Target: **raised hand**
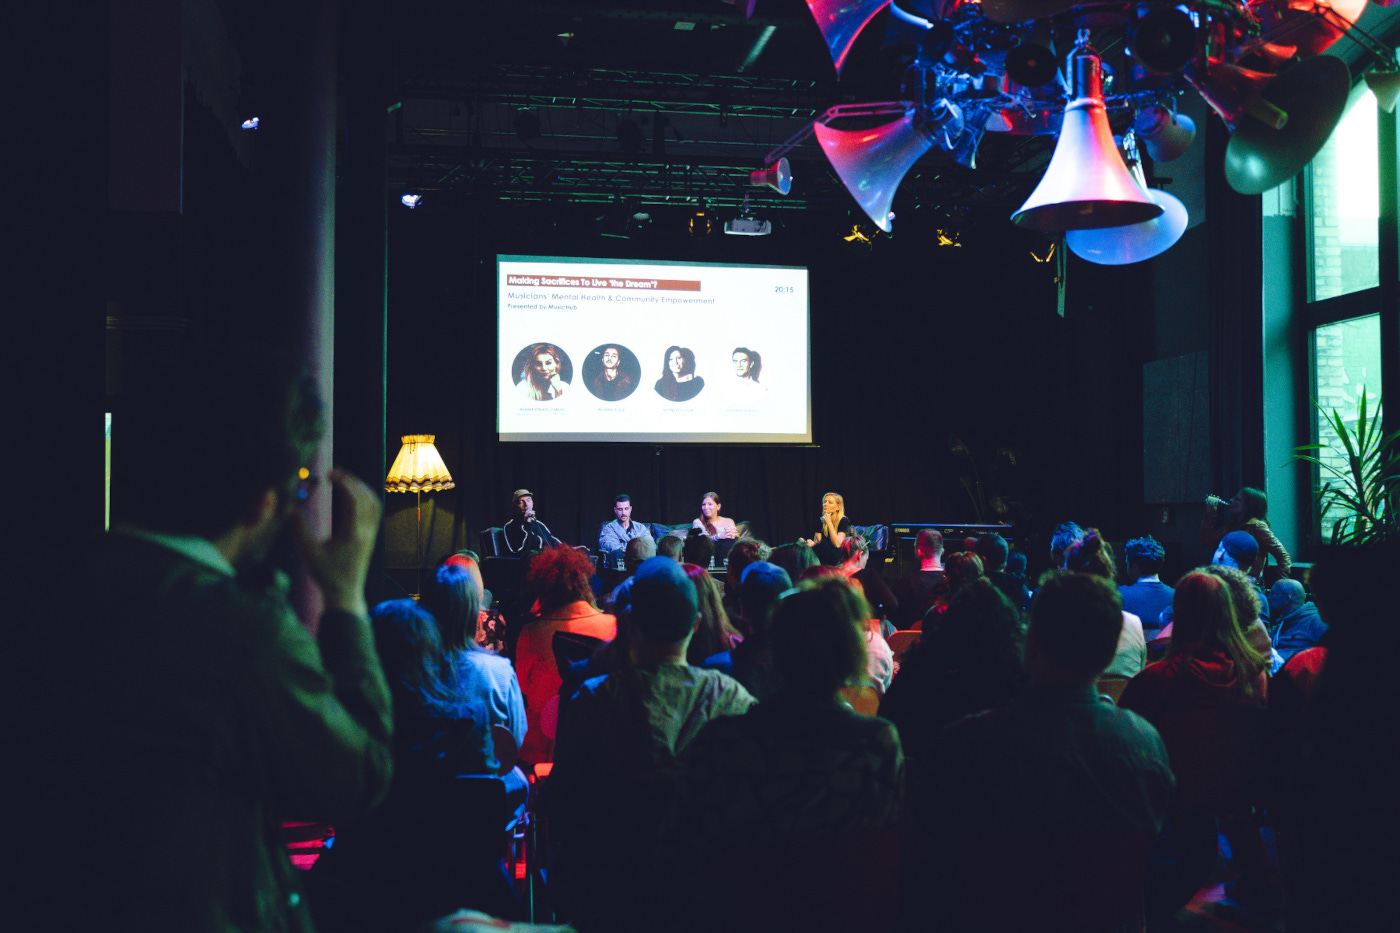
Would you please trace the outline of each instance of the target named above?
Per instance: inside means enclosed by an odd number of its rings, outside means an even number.
[[[309,573],[323,593],[326,609],[338,609],[361,615],[368,614],[363,592],[370,562],[380,525],[381,504],[375,491],[357,477],[339,469],[333,469],[328,477],[332,493],[332,532],[325,541],[316,541],[303,516],[295,515],[297,537],[301,552]]]

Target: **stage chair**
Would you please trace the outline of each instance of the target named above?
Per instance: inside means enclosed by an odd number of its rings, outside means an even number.
[[[903,654],[919,641],[922,633],[916,630],[901,630],[893,633],[886,639],[896,661],[900,660]]]
[[[858,687],[844,687],[840,692],[842,699],[850,706],[853,711],[862,716],[873,717],[877,715],[880,700],[879,695],[873,686],[866,685]]]
[[[505,543],[503,526],[491,526],[481,531],[481,556],[486,557],[512,557]]]
[[[654,540],[658,542],[664,537],[668,535],[672,535],[684,540],[689,530],[692,526],[688,523],[673,525],[656,522],[654,522],[649,525]]]

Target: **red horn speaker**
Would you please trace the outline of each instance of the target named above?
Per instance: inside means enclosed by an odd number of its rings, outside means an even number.
[[[749,185],[754,186],[767,186],[784,195],[790,194],[792,183],[792,176],[789,162],[785,157],[779,159],[776,163],[763,169],[752,171],[749,175]]]
[[[892,0],[805,0],[828,46],[837,74],[841,72],[847,54],[864,26]]]
[[[845,187],[869,218],[885,233],[891,230],[890,208],[895,192],[908,169],[934,145],[934,140],[915,124],[915,108],[911,105],[900,119],[868,130],[848,131],[835,129],[823,124],[815,124],[814,131],[823,150]]]

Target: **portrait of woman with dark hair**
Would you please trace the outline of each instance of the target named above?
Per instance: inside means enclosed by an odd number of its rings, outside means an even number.
[[[566,376],[568,361],[554,345],[549,343],[539,343],[530,347],[528,351],[517,358],[517,366],[520,372],[516,387],[528,398],[535,401],[547,401],[560,397],[568,387]]]
[[[671,401],[687,401],[692,399],[702,391],[705,383],[703,378],[695,375],[695,355],[691,349],[678,346],[670,346],[665,353],[662,377],[654,384],[655,391],[664,398]]]

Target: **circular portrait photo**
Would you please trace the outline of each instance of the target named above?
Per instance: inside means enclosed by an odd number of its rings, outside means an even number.
[[[586,387],[593,396],[604,401],[620,401],[632,395],[640,381],[641,369],[639,360],[631,350],[619,343],[606,343],[594,348],[584,359],[582,365],[582,376]]]
[[[764,390],[765,386],[761,383],[762,371],[762,357],[758,351],[744,346],[734,348],[731,357],[734,378],[731,382],[734,389],[741,392],[755,392]]]
[[[703,390],[705,383],[704,379],[696,374],[696,361],[694,352],[689,347],[671,346],[666,351],[663,358],[661,378],[657,380],[654,387],[656,392],[667,400],[679,402],[691,400]]]
[[[536,343],[522,349],[517,355],[512,366],[511,374],[517,389],[526,397],[535,401],[551,401],[561,396],[569,389],[573,376],[573,366],[568,356],[551,343]]]

